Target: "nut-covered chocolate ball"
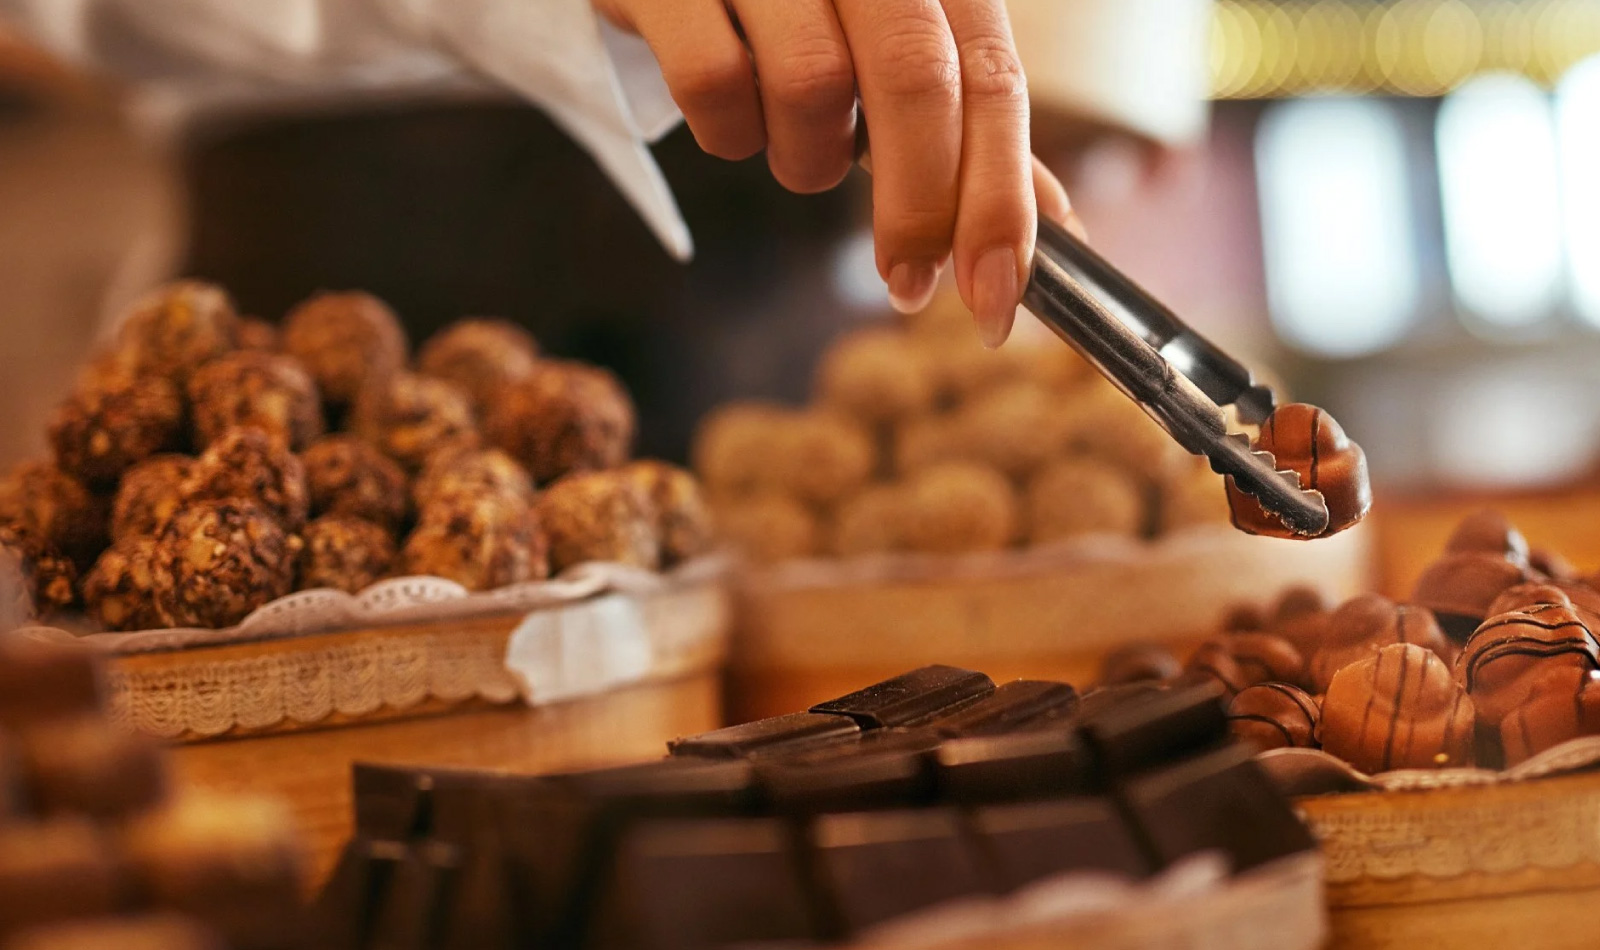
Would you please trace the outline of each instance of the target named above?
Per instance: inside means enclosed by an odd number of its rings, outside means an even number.
[[[1210,640],[1196,648],[1184,665],[1184,673],[1211,678],[1217,681],[1230,698],[1254,683],[1245,675],[1225,640]]]
[[[1472,766],[1475,723],[1474,700],[1454,682],[1446,665],[1434,652],[1413,644],[1399,643],[1384,647],[1372,656],[1347,666],[1334,675],[1323,701],[1320,738],[1324,749],[1370,775],[1395,769]]]
[[[238,499],[251,501],[277,520],[287,532],[294,533],[305,523],[310,507],[304,464],[282,444],[260,429],[240,427],[226,431],[213,441],[192,467],[183,487],[184,501]]]
[[[1586,672],[1600,668],[1600,639],[1562,591],[1542,586],[1537,600],[1485,620],[1467,643],[1456,664],[1456,679],[1473,697],[1480,717],[1488,724],[1495,724],[1528,699],[1540,674],[1560,666]]]
[[[652,504],[636,480],[621,470],[572,474],[550,486],[538,500],[537,510],[549,541],[552,568],[558,572],[574,565],[592,561],[611,562],[655,570],[661,562],[661,551]]]
[[[1018,503],[1009,481],[993,469],[973,463],[949,462],[930,467],[912,477],[906,484],[904,495],[906,515],[906,545],[909,550],[928,553],[949,554],[998,550],[1007,547],[1017,535]]]
[[[281,335],[277,326],[259,318],[241,317],[237,324],[237,349],[267,352],[278,352],[281,348]]]
[[[717,530],[747,557],[759,564],[772,564],[787,560],[814,556],[822,552],[822,532],[817,520],[806,507],[788,496],[771,492],[739,497],[714,499],[713,510]]]
[[[157,535],[184,500],[184,487],[195,461],[183,455],[164,454],[151,457],[129,469],[123,477],[114,498],[112,509],[111,538],[116,542]]]
[[[1160,532],[1164,534],[1199,525],[1228,524],[1231,516],[1221,477],[1214,472],[1200,459],[1195,464],[1175,466],[1173,472],[1158,484],[1158,519]]]
[[[712,410],[697,427],[691,448],[692,466],[712,493],[724,496],[740,495],[775,486],[765,483],[771,467],[770,461],[778,451],[777,423],[788,415],[789,411],[773,404],[757,402],[733,402]]]
[[[455,498],[476,499],[497,497],[526,504],[532,504],[536,496],[532,481],[525,469],[508,454],[500,450],[457,447],[434,453],[429,457],[413,486],[413,496],[419,509],[435,504],[446,504]]]
[[[83,382],[56,410],[49,423],[49,438],[58,467],[89,485],[104,488],[114,485],[129,467],[158,452],[175,447],[183,436],[184,404],[177,386],[165,377],[108,373]]]
[[[858,491],[869,481],[876,463],[876,446],[865,428],[845,418],[825,411],[803,411],[791,414],[776,422],[778,441],[775,452],[768,460],[770,474],[768,482],[803,503],[820,506],[833,506]]]
[[[713,545],[714,533],[711,514],[697,481],[691,473],[665,462],[641,459],[622,468],[623,474],[632,480],[649,505],[660,547],[662,565],[671,566],[708,552]]]
[[[962,459],[965,452],[962,429],[953,415],[929,415],[908,419],[896,426],[890,438],[890,452],[895,473],[904,479],[918,471],[937,463]]]
[[[1255,444],[1256,450],[1272,453],[1280,470],[1292,470],[1298,475],[1301,488],[1320,492],[1327,504],[1330,522],[1318,538],[1333,535],[1358,523],[1370,512],[1372,498],[1365,456],[1360,446],[1350,440],[1336,421],[1326,411],[1304,404],[1290,404],[1279,407],[1262,427]],[[1231,476],[1227,480],[1227,494],[1235,526],[1248,533],[1283,538],[1302,538],[1263,508],[1257,500],[1239,489]]]
[[[83,596],[89,616],[109,631],[135,631],[164,627],[166,622],[157,606],[154,566],[159,546],[155,537],[132,536],[116,543],[102,554],[83,582]]]
[[[1070,453],[1098,457],[1116,464],[1135,477],[1158,484],[1180,468],[1192,464],[1192,457],[1132,400],[1108,382],[1097,376],[1075,390],[1064,400],[1055,396],[1057,418],[1050,431],[1057,444]]]
[[[1499,735],[1507,767],[1515,766],[1529,758],[1572,739],[1600,733],[1600,672],[1563,666],[1540,672],[1530,686],[1529,697],[1500,720]]]
[[[841,504],[835,512],[832,520],[830,552],[844,558],[895,551],[903,548],[907,531],[905,506],[901,489],[891,485],[870,485]]]
[[[282,354],[256,351],[237,351],[209,362],[191,373],[186,387],[193,414],[197,445],[204,448],[234,426],[257,427],[299,451],[324,432],[324,420],[320,397],[312,378],[296,359]]]
[[[535,371],[538,359],[538,347],[532,335],[520,327],[503,320],[485,319],[467,319],[452,324],[429,339],[418,353],[417,368],[420,373],[453,383],[465,392],[480,412],[489,404],[493,395],[504,385],[527,378]]]
[[[51,464],[44,462],[31,462],[17,466],[8,477],[0,478],[0,520],[16,524],[71,559],[80,571],[86,570],[108,544],[109,500],[92,493],[82,482]]]
[[[0,519],[0,610],[5,620],[0,622],[0,633],[41,616],[47,617],[74,604],[78,572],[74,564],[44,539],[22,526]]]
[[[1011,478],[1022,479],[1037,471],[1060,451],[1062,424],[1061,397],[1039,385],[1023,380],[996,386],[976,397],[957,413],[961,456],[985,463]]]
[[[363,392],[354,410],[353,425],[355,433],[370,442],[409,470],[418,470],[433,453],[447,448],[476,446],[479,437],[470,402],[460,389],[442,380],[401,372],[375,383]]]
[[[1224,640],[1246,681],[1250,683],[1280,682],[1300,686],[1306,680],[1306,661],[1298,649],[1286,639],[1270,633],[1247,632],[1227,635]]]
[[[530,377],[503,387],[487,410],[483,426],[488,440],[520,461],[539,485],[547,484],[571,472],[612,468],[628,460],[636,430],[635,408],[626,390],[613,374],[597,367],[562,361],[544,361]]]
[[[234,349],[237,345],[238,319],[231,300],[224,290],[212,284],[189,280],[166,285],[136,303],[121,324],[118,333],[117,360],[138,375],[158,375],[180,383],[199,366]]]
[[[1334,675],[1342,667],[1366,658],[1385,646],[1395,643],[1411,643],[1433,651],[1448,665],[1454,663],[1457,649],[1443,634],[1430,611],[1422,607],[1395,603],[1378,594],[1365,594],[1347,601],[1331,614],[1325,627],[1321,644],[1312,657],[1309,671],[1311,683],[1318,692],[1325,692]]]
[[[298,539],[286,533],[275,516],[253,501],[232,497],[224,499],[191,502],[178,512],[164,530],[151,560],[157,604],[169,626],[223,628],[239,623],[254,610],[292,591],[295,561],[299,546]]]
[[[349,407],[370,382],[378,382],[399,371],[407,360],[408,342],[396,316],[384,302],[366,293],[320,293],[296,307],[286,318],[281,337],[283,350],[299,360],[312,376],[324,400],[332,407]]]
[[[306,525],[301,535],[303,544],[298,557],[298,585],[301,589],[332,588],[353,594],[361,591],[388,575],[396,555],[395,540],[387,529],[370,521],[350,516],[331,514],[314,519]]]
[[[418,525],[402,546],[397,569],[401,574],[435,576],[451,580],[475,592],[548,577],[550,568],[547,538],[532,507],[500,498],[470,499],[458,498],[422,509]]]
[[[1230,702],[1227,715],[1230,732],[1237,738],[1261,752],[1279,748],[1316,748],[1318,744],[1316,737],[1320,711],[1314,699],[1302,690],[1292,685],[1274,682],[1255,685],[1242,690]]]
[[[312,444],[301,456],[310,500],[310,511],[313,516],[338,515],[365,519],[391,530],[397,529],[407,512],[407,482],[405,473],[399,465],[368,443],[350,435],[336,435],[323,438]]]
[[[824,356],[818,370],[816,388],[819,402],[844,414],[868,424],[885,423],[930,411],[936,395],[935,376],[922,351],[906,334],[888,328],[870,328],[851,333],[835,342]]]
[[[1029,540],[1036,545],[1088,534],[1109,534],[1127,537],[1138,536],[1144,531],[1147,513],[1144,494],[1138,484],[1119,467],[1087,457],[1069,457],[1049,463],[1030,480],[1027,491],[1027,516]]]
[[[1183,667],[1174,654],[1164,646],[1154,643],[1129,643],[1112,651],[1102,660],[1097,687],[1117,686],[1138,682],[1161,682],[1175,678],[1182,673]]]

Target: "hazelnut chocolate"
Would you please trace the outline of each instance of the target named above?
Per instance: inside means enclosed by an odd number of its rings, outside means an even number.
[[[131,374],[109,374],[81,384],[55,411],[49,423],[48,436],[58,467],[89,485],[104,489],[115,484],[127,469],[155,453],[178,446],[183,432],[184,405],[180,390],[168,379],[155,376],[138,376]]]
[[[745,555],[758,563],[769,564],[816,555],[822,552],[821,529],[815,517],[803,504],[783,494],[762,493],[746,497],[716,500],[712,509],[718,532]]]
[[[537,502],[538,517],[549,540],[551,568],[557,572],[578,564],[594,561],[612,562],[650,569],[660,567],[662,552],[655,511],[648,495],[641,489],[638,481],[622,470],[571,474],[548,488]]]
[[[892,329],[870,328],[848,334],[835,342],[824,355],[817,372],[816,391],[820,402],[868,424],[886,423],[924,413],[932,409],[937,393],[934,369],[924,357],[922,349],[907,335]]]
[[[1320,710],[1315,700],[1301,689],[1284,683],[1263,683],[1243,689],[1230,702],[1227,715],[1230,732],[1237,738],[1261,752],[1281,748],[1316,748]]]
[[[293,586],[295,557],[300,540],[287,534],[274,516],[254,502],[232,497],[224,500],[195,502],[179,512],[163,531],[151,563],[156,604],[170,625],[221,628],[237,624],[255,609],[289,593]]]
[[[1256,450],[1273,453],[1279,468],[1297,473],[1301,488],[1322,493],[1329,511],[1329,526],[1317,537],[1325,537],[1342,531],[1361,521],[1371,509],[1372,497],[1364,453],[1329,414],[1319,408],[1303,404],[1290,404],[1278,407],[1262,427],[1255,444]],[[1240,490],[1230,475],[1227,481],[1227,492],[1235,526],[1249,533],[1284,538],[1301,538],[1275,516],[1267,512],[1256,499]]]
[[[194,459],[183,455],[164,454],[151,457],[130,468],[124,475],[114,497],[112,508],[111,537],[114,542],[125,542],[141,537],[155,537],[175,513],[184,500],[184,485],[192,470]]]
[[[692,466],[713,493],[729,496],[740,496],[775,486],[767,484],[771,461],[777,452],[778,428],[789,412],[777,405],[754,402],[732,402],[712,410],[697,428],[691,448]]]
[[[931,466],[915,474],[905,485],[906,541],[908,549],[918,552],[944,554],[1000,550],[1006,548],[1016,536],[1018,525],[1018,503],[1010,483],[997,471],[979,464],[964,462],[946,462]]]
[[[72,605],[76,599],[77,570],[75,564],[46,541],[20,525],[0,519],[0,558],[4,563],[9,590],[0,587],[0,595],[7,599],[0,603],[0,613],[12,615],[16,626],[41,616],[47,617]]]
[[[1600,640],[1563,592],[1546,586],[1539,597],[1543,602],[1529,604],[1486,620],[1470,638],[1456,665],[1456,680],[1473,696],[1480,717],[1488,724],[1497,724],[1529,698],[1540,673],[1563,666],[1584,672],[1600,668]]]
[[[698,482],[691,473],[668,463],[652,460],[643,460],[631,463],[622,469],[623,475],[633,481],[640,494],[646,499],[654,521],[655,531],[660,543],[662,566],[672,566],[707,552],[711,547],[714,539],[710,512],[702,495]]]
[[[1049,463],[1034,475],[1028,484],[1026,497],[1029,541],[1036,545],[1088,534],[1140,535],[1145,531],[1146,503],[1141,487],[1122,470],[1110,464],[1092,459],[1070,457]]]
[[[1224,641],[1246,681],[1252,683],[1277,682],[1300,685],[1306,678],[1306,660],[1297,648],[1286,639],[1269,633],[1239,633],[1226,636]]]
[[[398,570],[403,574],[437,576],[452,580],[475,592],[548,577],[550,570],[548,542],[536,514],[527,505],[499,499],[453,499],[450,503],[422,509],[417,527],[405,541],[398,559]]]
[[[323,398],[332,408],[350,407],[368,384],[381,382],[404,367],[409,347],[405,334],[394,312],[380,300],[366,293],[321,293],[297,306],[286,318],[281,336],[283,349],[306,366]]]
[[[115,358],[119,364],[139,375],[161,376],[181,384],[192,371],[208,361],[233,350],[237,346],[238,318],[228,294],[217,285],[187,279],[166,285],[136,303],[119,326]]]
[[[388,575],[396,556],[395,539],[384,526],[359,518],[341,515],[326,515],[308,522],[302,533],[302,546],[298,556],[297,575],[299,589],[330,588],[353,594],[358,593]]]
[[[481,413],[502,386],[525,379],[535,372],[538,362],[538,346],[532,335],[522,328],[505,320],[487,319],[465,319],[452,324],[429,339],[420,349],[417,360],[418,372],[455,384],[465,392]]]
[[[631,450],[637,426],[633,402],[618,378],[604,369],[563,361],[544,361],[531,376],[502,387],[485,415],[484,430],[488,440],[520,461],[539,484],[547,484],[571,472],[610,468],[625,462]]]
[[[1310,683],[1319,692],[1325,692],[1334,674],[1342,667],[1366,658],[1383,647],[1395,643],[1412,643],[1432,651],[1448,664],[1454,664],[1457,648],[1443,634],[1430,611],[1425,608],[1395,603],[1380,595],[1367,593],[1347,601],[1330,615],[1321,646],[1312,657],[1309,669]]]
[[[829,529],[829,551],[836,556],[846,558],[890,552],[901,549],[904,545],[907,530],[902,491],[896,485],[870,485],[842,503],[834,513]]]
[[[531,504],[537,499],[533,483],[524,467],[508,454],[498,449],[484,449],[456,446],[438,451],[429,456],[413,486],[413,495],[418,509],[437,504],[449,504],[453,499],[472,500],[498,498],[516,503]]]
[[[368,443],[350,435],[334,435],[317,440],[301,456],[305,471],[311,514],[315,516],[334,515],[365,519],[392,531],[399,527],[407,512],[406,475],[399,465]]]
[[[410,471],[417,471],[434,452],[454,446],[471,447],[478,445],[479,435],[471,406],[464,392],[449,382],[410,373],[398,372],[374,382],[363,390],[353,410],[353,431]]]
[[[1183,667],[1170,650],[1160,644],[1150,643],[1130,643],[1117,648],[1106,655],[1102,662],[1097,684],[1102,687],[1145,681],[1159,682],[1173,679],[1182,673]]]
[[[281,350],[281,335],[277,326],[262,319],[251,317],[241,317],[236,324],[236,340],[238,349],[265,352],[277,352]]]
[[[194,370],[188,379],[187,392],[192,411],[198,448],[212,444],[230,429],[240,426],[258,427],[298,452],[322,434],[325,426],[320,396],[312,378],[297,360],[287,355],[257,351],[238,351],[218,358]]]
[[[262,430],[250,427],[239,427],[227,431],[215,439],[192,467],[182,489],[187,505],[200,501],[237,500],[250,502],[276,519],[286,532],[293,533],[304,525],[309,509],[309,496],[303,462],[284,445]]]
[[[1577,737],[1600,734],[1600,671],[1579,669],[1571,666],[1558,666],[1535,674],[1526,699],[1502,719],[1498,730],[1506,766],[1515,766],[1537,754]]]
[[[83,599],[90,617],[109,631],[132,631],[152,629],[164,626],[164,619],[157,605],[154,563],[160,549],[158,541],[153,537],[134,536],[116,543],[103,553],[83,582]]]
[[[1475,702],[1453,679],[1446,664],[1432,651],[1410,643],[1395,643],[1382,648],[1375,654],[1341,669],[1333,677],[1323,701],[1320,737],[1324,750],[1369,773],[1408,768],[1460,767],[1474,764]]]
[[[79,480],[51,464],[42,461],[19,464],[6,478],[0,478],[0,522],[9,522],[23,529],[71,560],[80,572],[86,571],[108,544],[108,500],[95,494]]]
[[[857,492],[870,481],[876,462],[876,447],[868,431],[855,421],[826,411],[812,410],[787,414],[773,421],[776,442],[766,461],[768,466],[767,483],[786,492],[804,503],[821,506],[834,505]]]

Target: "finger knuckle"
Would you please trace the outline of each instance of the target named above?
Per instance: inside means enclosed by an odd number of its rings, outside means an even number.
[[[1024,104],[1027,100],[1028,90],[1024,68],[1018,55],[1011,44],[998,37],[990,37],[969,44],[961,50],[963,85],[967,98],[994,103]]]
[[[726,54],[681,65],[675,69],[669,83],[681,107],[687,111],[724,106],[738,98],[753,79],[747,59],[741,55]]]
[[[920,204],[895,208],[882,223],[882,230],[887,244],[923,248],[937,248],[948,249],[954,230],[954,207],[935,204]]]
[[[770,94],[779,106],[809,113],[818,113],[849,108],[855,97],[855,77],[848,52],[831,43],[810,48],[790,51],[776,70],[776,75],[769,78]]]
[[[892,25],[876,45],[875,53],[883,67],[882,85],[886,94],[897,99],[933,104],[954,104],[959,102],[961,91],[961,73],[959,59],[949,35],[929,23],[908,19]]]

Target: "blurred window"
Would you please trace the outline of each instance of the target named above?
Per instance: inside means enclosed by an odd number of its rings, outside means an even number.
[[[1561,155],[1565,234],[1574,306],[1580,317],[1591,325],[1600,325],[1600,56],[1595,56],[1576,67],[1562,80],[1556,99]]]

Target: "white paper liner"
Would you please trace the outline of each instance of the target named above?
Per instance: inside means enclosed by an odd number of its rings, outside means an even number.
[[[1600,736],[1586,736],[1573,739],[1538,754],[1511,768],[1499,771],[1477,768],[1398,770],[1371,775],[1360,771],[1341,759],[1321,750],[1305,749],[1276,749],[1258,755],[1257,760],[1285,793],[1294,796],[1363,791],[1418,792],[1438,789],[1496,785],[1528,781],[1590,770],[1600,766]]]

